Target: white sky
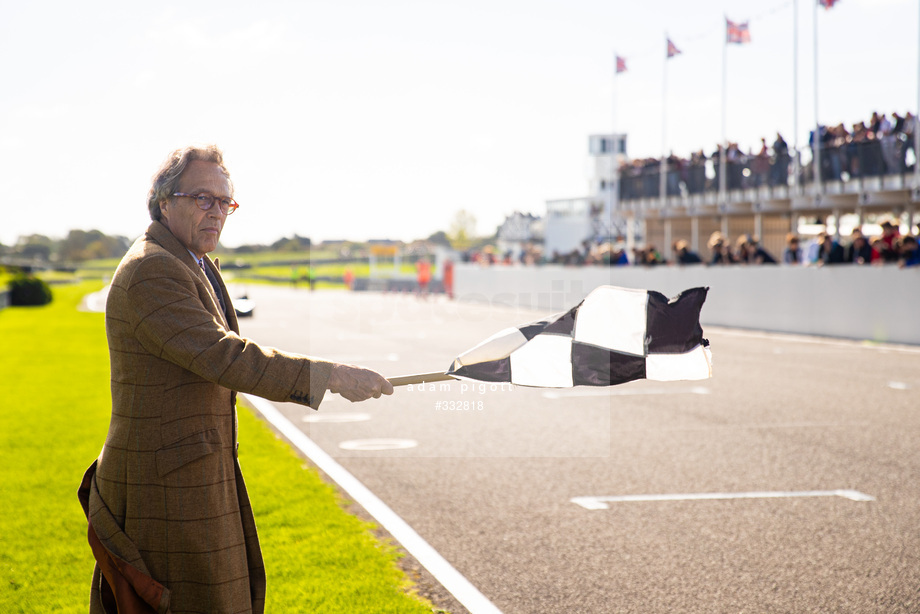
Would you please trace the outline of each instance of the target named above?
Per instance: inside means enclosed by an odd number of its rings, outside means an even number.
[[[197,2],[8,1],[0,10],[0,242],[11,244],[22,234],[40,233],[61,238],[73,227],[135,237],[149,224],[145,204],[150,177],[169,150],[193,142],[215,142],[223,148],[242,206],[224,228],[223,244],[266,243],[295,233],[315,239],[421,238],[447,228],[458,209],[472,210],[484,235],[515,210],[544,215],[546,199],[582,196],[587,193],[587,136],[616,128],[627,133],[631,157],[658,156],[663,149],[663,117],[667,116],[666,146],[682,156],[702,147],[710,153],[721,136],[721,96],[724,17],[750,22],[752,44],[727,49],[727,136],[747,149],[780,131],[793,143],[793,0],[452,0]],[[841,0],[833,10],[819,9],[819,116],[823,123],[856,123],[872,113],[915,110],[918,96],[918,0]],[[799,0],[799,143],[814,121],[812,0]],[[667,101],[663,107],[665,31],[684,53],[667,63]],[[613,78],[614,52],[626,58],[629,71]]]

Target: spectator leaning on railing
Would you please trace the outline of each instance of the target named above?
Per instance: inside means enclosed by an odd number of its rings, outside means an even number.
[[[850,244],[845,249],[845,262],[857,264],[869,264],[872,260],[872,248],[869,242],[860,229],[857,228],[852,231]]]
[[[674,242],[673,247],[677,264],[685,265],[690,264],[698,264],[702,263],[702,259],[697,253],[690,250],[689,243],[685,240],[681,239]]]
[[[783,253],[783,263],[790,265],[800,265],[803,261],[803,255],[798,236],[793,233],[788,233],[786,236],[786,246]]]
[[[880,224],[882,232],[879,238],[881,242],[879,256],[882,262],[887,263],[897,262],[899,258],[897,246],[899,237],[899,228],[891,220],[885,219]]]
[[[735,259],[732,253],[727,240],[720,232],[716,231],[709,237],[708,246],[711,251],[711,256],[709,264],[714,265],[723,265],[735,263]]]
[[[760,245],[758,236],[747,235],[749,239],[749,248],[751,252],[751,260],[748,262],[755,264],[777,264],[776,258]]]
[[[844,249],[834,237],[826,232],[823,231],[818,234],[818,251],[816,263],[820,266],[825,265],[829,265],[840,264],[844,262]]]
[[[918,249],[918,243],[916,238],[910,235],[902,237],[900,244],[900,253],[899,266],[903,268],[920,265],[920,249]]]

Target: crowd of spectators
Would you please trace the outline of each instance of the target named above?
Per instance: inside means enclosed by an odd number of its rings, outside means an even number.
[[[720,232],[713,232],[707,244],[709,251],[708,258],[702,257],[689,249],[687,241],[679,240],[672,245],[673,259],[668,263],[654,246],[634,250],[633,264],[647,265],[670,264],[695,264],[702,263],[715,266],[741,264],[764,265],[781,263],[796,266],[818,266],[844,264],[869,265],[897,264],[902,267],[920,265],[920,254],[917,237],[912,235],[900,235],[898,226],[889,219],[880,223],[881,233],[868,238],[859,228],[854,229],[846,241],[840,241],[833,234],[823,231],[804,240],[794,233],[787,234],[785,247],[779,259],[762,247],[757,237],[749,234],[740,235],[734,245]]]
[[[717,231],[712,234],[708,242],[708,246],[711,252],[711,256],[708,263],[713,265],[736,264],[777,264],[776,258],[760,245],[758,237],[748,234],[740,235],[733,250],[727,237]]]
[[[843,124],[820,128],[822,180],[847,180],[855,178],[907,172],[914,168],[907,164],[907,153],[914,150],[914,116],[909,112],[902,116],[895,112],[889,117],[875,112],[869,120],[855,123],[850,130]],[[777,133],[770,146],[762,137],[758,148],[744,152],[737,143],[729,143],[725,151],[726,187],[730,190],[755,187],[788,185],[794,153],[781,134]],[[716,191],[720,189],[721,155],[718,147],[708,157],[702,149],[685,158],[671,154],[666,160],[665,192],[670,196]],[[620,168],[619,198],[623,200],[646,197],[661,197],[661,160],[657,158],[643,158],[623,163]],[[800,167],[800,179],[805,182],[814,180],[814,166],[810,161]],[[814,134],[810,133],[809,148],[813,150]]]
[[[885,220],[880,223],[881,233],[867,238],[860,228],[854,229],[846,241],[841,242],[832,234],[822,231],[804,246],[796,235],[788,234],[783,256],[783,263],[794,265],[830,265],[845,264],[872,265],[897,264],[902,267],[906,267],[920,265],[920,253],[917,236],[909,235],[901,235],[897,224],[889,220]]]
[[[920,265],[920,253],[917,236],[901,235],[896,221],[884,220],[880,222],[881,233],[868,237],[857,227],[846,240],[840,240],[832,234],[822,231],[816,235],[801,237],[793,233],[787,234],[784,252],[777,257],[762,246],[757,236],[743,233],[733,243],[719,231],[712,233],[707,243],[708,254],[702,255],[693,251],[686,239],[673,241],[670,260],[654,245],[633,248],[629,254],[623,239],[612,242],[583,241],[581,248],[564,253],[543,254],[539,245],[529,244],[518,254],[511,252],[499,255],[491,246],[464,254],[463,260],[484,265],[543,264],[559,264],[571,266],[627,266],[688,265],[699,264],[715,266],[726,265],[760,265],[781,264],[799,266],[818,266],[844,264],[871,265],[897,264],[902,267]]]
[[[914,118],[909,111],[904,117],[892,112],[890,120],[886,115],[875,112],[867,123],[863,121],[853,124],[850,131],[843,123],[830,127],[822,127],[820,134],[822,180],[846,180],[853,178],[902,173],[913,168],[907,165],[907,152],[914,149]],[[813,169],[809,168],[809,178],[813,177]],[[809,139],[814,141],[814,131]]]

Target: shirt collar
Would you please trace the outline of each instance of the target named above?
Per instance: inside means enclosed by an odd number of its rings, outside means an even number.
[[[187,249],[188,252],[199,265],[199,266],[203,268],[204,266],[203,262],[203,258],[200,258],[195,255],[192,251]]]

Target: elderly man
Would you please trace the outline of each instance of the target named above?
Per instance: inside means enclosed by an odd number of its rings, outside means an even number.
[[[153,222],[125,256],[113,277],[106,307],[106,324],[111,366],[112,416],[103,451],[85,474],[79,495],[89,522],[88,538],[97,562],[91,592],[90,612],[260,612],[264,611],[265,573],[253,516],[237,458],[235,402],[237,391],[318,408],[327,389],[356,402],[394,392],[388,381],[374,371],[263,347],[240,335],[237,319],[217,264],[206,255],[216,248],[226,218],[237,209],[229,174],[217,147],[188,148],[172,152],[154,178],[147,202]]]

